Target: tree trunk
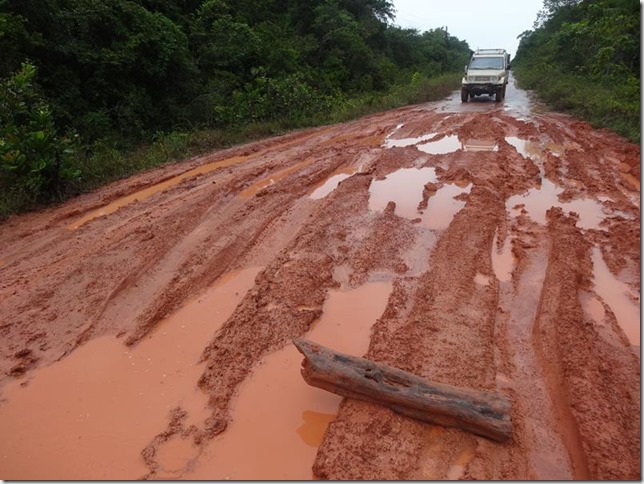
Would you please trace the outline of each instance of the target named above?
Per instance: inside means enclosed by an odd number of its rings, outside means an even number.
[[[400,414],[431,423],[463,429],[499,442],[504,442],[509,438],[512,426],[509,415],[510,404],[505,396],[495,393],[462,388],[433,382],[401,370],[361,358],[339,353],[312,342],[302,339],[292,341],[305,358],[302,364],[302,376],[308,384],[346,397],[358,399],[385,406]]]

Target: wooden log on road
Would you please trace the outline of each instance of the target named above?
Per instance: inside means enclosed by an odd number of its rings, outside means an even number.
[[[510,404],[505,396],[495,393],[462,388],[433,382],[396,368],[364,359],[336,352],[320,345],[304,339],[297,339],[292,342],[305,357],[302,363],[302,376],[309,385],[323,389],[345,397],[353,398],[385,406],[403,415],[435,424],[463,429],[499,442],[505,442],[511,434]]]

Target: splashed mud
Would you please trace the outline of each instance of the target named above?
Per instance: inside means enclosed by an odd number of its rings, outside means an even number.
[[[462,104],[458,93],[441,102],[400,108],[339,125],[297,132],[196,158],[131,177],[51,209],[11,218],[0,229],[0,460],[0,477],[14,479],[222,479],[228,477],[308,479],[585,479],[640,480],[640,148],[615,135],[542,108],[512,83],[502,104],[484,96]],[[332,348],[389,364],[441,383],[504,393],[512,402],[513,434],[503,446],[467,433],[414,421],[379,406],[340,397],[306,386],[298,372],[301,361],[290,342],[305,335]]]

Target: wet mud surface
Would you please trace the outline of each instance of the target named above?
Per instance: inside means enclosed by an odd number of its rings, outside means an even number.
[[[619,137],[560,114],[546,112],[512,85],[503,104],[483,96],[463,105],[456,94],[447,100],[389,111],[348,123],[302,131],[191,159],[121,181],[52,209],[12,218],[0,226],[0,477],[4,479],[229,479],[640,479],[640,148]],[[306,385],[299,374],[301,359],[290,340],[304,336],[338,351],[389,364],[437,382],[502,393],[512,401],[513,434],[505,445],[463,431],[419,422],[376,405],[340,397]]]

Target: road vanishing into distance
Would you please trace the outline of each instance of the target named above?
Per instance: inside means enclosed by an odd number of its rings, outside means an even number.
[[[133,176],[50,209],[13,217],[0,226],[0,477],[4,479],[429,479],[585,479],[640,480],[640,147],[620,137],[561,114],[547,111],[511,82],[503,103],[483,95],[463,104],[457,91],[447,100],[386,111],[346,123],[299,131],[212,153]],[[415,421],[379,405],[341,397],[307,385],[299,374],[302,358],[290,341],[301,336],[335,350],[390,365],[436,382],[503,394],[511,403],[512,437],[503,445],[462,430]]]

